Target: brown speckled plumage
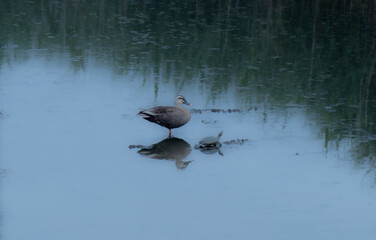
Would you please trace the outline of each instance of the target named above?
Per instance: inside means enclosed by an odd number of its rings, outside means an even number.
[[[171,129],[180,127],[184,125],[189,121],[191,116],[190,111],[183,107],[182,104],[191,105],[185,100],[184,96],[178,95],[175,99],[175,106],[160,106],[145,110],[139,112],[138,115],[147,120],[153,122],[169,129],[169,136],[171,136]]]

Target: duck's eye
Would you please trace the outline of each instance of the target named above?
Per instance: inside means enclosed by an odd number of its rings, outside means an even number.
[[[184,97],[182,96],[177,96],[177,100],[183,103],[187,102],[186,101]]]

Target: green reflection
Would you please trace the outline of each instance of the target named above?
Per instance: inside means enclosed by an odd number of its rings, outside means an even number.
[[[187,85],[197,84],[204,89],[208,89],[208,98],[213,101],[219,93],[226,92],[230,86],[236,86],[239,104],[243,106],[264,103],[268,106],[287,108],[298,106],[306,108],[307,116],[318,121],[325,147],[339,146],[344,139],[351,139],[355,162],[363,165],[366,158],[372,167],[375,163],[376,132],[375,127],[376,109],[375,63],[376,21],[373,14],[375,6],[373,1],[261,1],[222,0],[208,1],[132,1],[128,0],[118,1],[55,1],[41,0],[31,1],[3,0],[1,4],[0,39],[0,64],[8,63],[12,59],[23,61],[29,58],[28,49],[44,49],[44,53],[68,54],[73,68],[77,70],[85,68],[89,56],[110,66],[120,75],[131,69],[147,75],[152,72],[156,78],[144,80],[154,84],[157,97],[159,83],[166,80],[179,89]]]

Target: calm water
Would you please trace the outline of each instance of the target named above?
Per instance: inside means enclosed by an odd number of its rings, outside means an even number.
[[[375,24],[369,15],[373,5],[350,6],[341,1],[319,6],[277,2],[273,5],[265,5],[262,0],[249,3],[220,1],[185,3],[172,2],[163,4],[157,1],[72,3],[64,1],[3,1],[1,5],[0,62],[0,188],[0,239],[268,239],[376,239],[375,169],[376,141],[375,118]],[[166,139],[169,131],[135,116],[140,110],[158,105],[171,105],[176,94],[183,94],[193,105],[191,122],[173,132],[174,139]],[[194,147],[203,137],[216,135],[224,131],[220,152],[204,153]],[[140,154],[138,145],[153,147],[153,158]],[[214,112],[206,109],[219,109],[224,111]]]

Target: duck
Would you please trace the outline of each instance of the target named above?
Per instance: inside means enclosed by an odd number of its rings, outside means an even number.
[[[188,123],[191,117],[191,114],[189,110],[183,107],[182,103],[189,106],[193,106],[185,98],[185,97],[181,95],[176,95],[174,102],[174,106],[159,106],[145,110],[140,111],[137,115],[141,117],[150,122],[156,123],[157,124],[168,129],[170,138],[172,134],[171,129],[178,128]]]

